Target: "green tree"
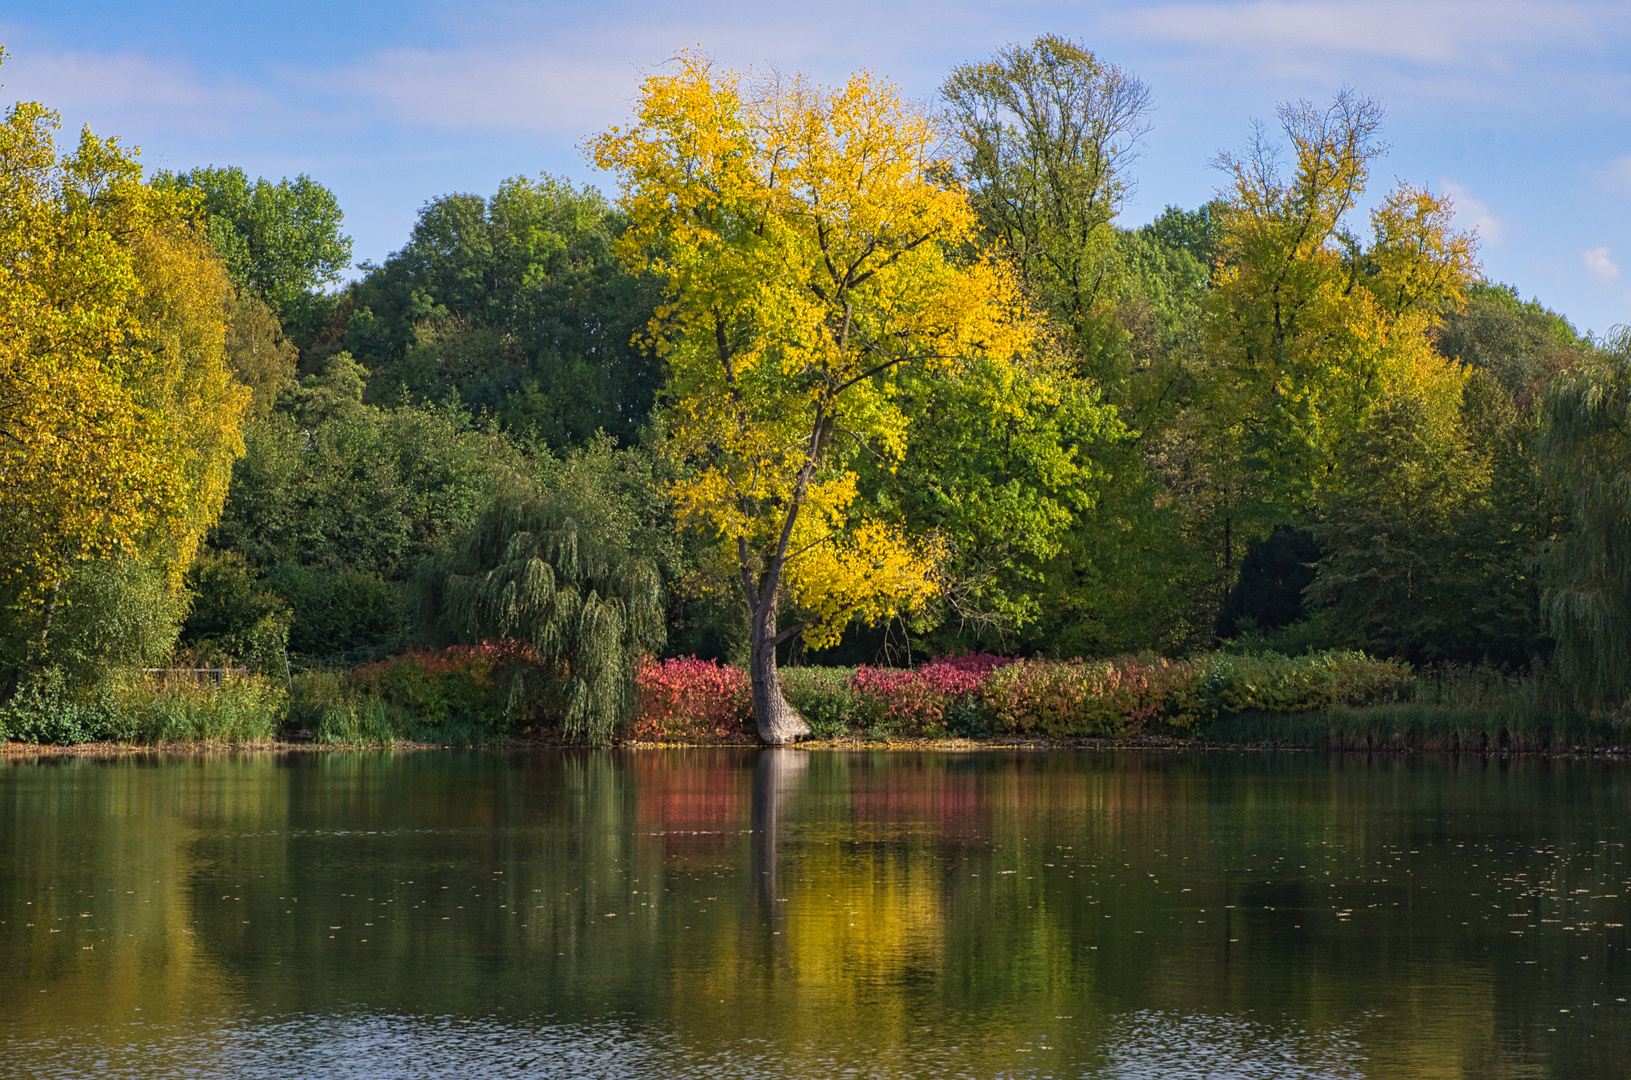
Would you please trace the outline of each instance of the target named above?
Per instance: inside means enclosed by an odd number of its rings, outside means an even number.
[[[313,291],[338,281],[351,260],[351,239],[340,232],[344,218],[333,192],[303,173],[292,181],[286,178],[274,183],[262,177],[251,182],[242,168],[209,166],[182,173],[156,172],[151,181],[155,188],[196,192],[203,232],[218,251],[235,286],[260,298],[286,319],[291,316]]]
[[[603,439],[559,461],[546,461],[535,484],[501,492],[447,554],[424,564],[418,579],[426,633],[435,641],[472,643],[513,638],[531,645],[542,663],[533,675],[554,687],[565,735],[604,744],[633,713],[636,669],[642,658],[657,653],[666,642],[663,581],[675,571],[676,541],[646,454],[616,450]]]
[[[1346,217],[1365,188],[1371,165],[1385,148],[1377,139],[1382,110],[1376,103],[1345,90],[1323,111],[1305,102],[1280,108],[1281,128],[1296,164],[1288,177],[1279,166],[1279,145],[1260,129],[1245,156],[1221,155],[1218,164],[1232,182],[1221,216],[1223,239],[1209,304],[1206,420],[1212,467],[1218,486],[1237,494],[1222,510],[1227,538],[1238,520],[1248,537],[1313,512],[1320,492],[1343,484],[1341,444],[1365,428],[1378,404],[1391,397],[1407,397],[1431,412],[1430,431],[1451,432],[1464,377],[1431,350],[1432,332],[1442,310],[1458,308],[1473,272],[1473,238],[1452,229],[1450,200],[1401,183],[1371,213],[1372,240],[1367,245],[1347,228]]]
[[[1587,346],[1566,318],[1546,308],[1537,300],[1521,301],[1514,287],[1482,281],[1469,287],[1465,308],[1444,312],[1435,337],[1435,347],[1442,356],[1488,372],[1515,398],[1533,399],[1541,382],[1571,363]]]
[[[1460,650],[1457,660],[1488,658],[1513,668],[1552,653],[1553,645],[1546,633],[1540,603],[1540,556],[1546,545],[1567,529],[1567,511],[1563,494],[1548,481],[1538,456],[1542,399],[1548,382],[1593,351],[1566,320],[1534,300],[1520,301],[1514,289],[1485,282],[1472,286],[1465,311],[1445,313],[1436,344],[1439,352],[1472,368],[1463,398],[1462,423],[1473,448],[1487,463],[1491,482],[1457,523],[1461,588],[1452,606],[1461,628],[1450,644]]]
[[[325,370],[284,391],[270,417],[246,429],[247,452],[235,468],[229,497],[210,543],[216,551],[235,553],[293,608],[289,647],[298,655],[323,658],[400,643],[411,630],[404,594],[421,561],[443,552],[505,486],[524,479],[530,468],[522,451],[498,434],[476,428],[467,415],[452,408],[381,408],[363,403],[365,373],[346,353],[328,359]]]
[[[54,139],[57,116],[39,104],[13,105],[0,128],[0,521],[0,577],[10,602],[0,619],[8,662],[17,661],[16,641],[30,638],[35,660],[44,655],[65,589],[85,565],[102,560],[136,560],[177,590],[200,537],[219,512],[233,458],[243,450],[238,427],[247,395],[232,379],[223,357],[229,284],[209,249],[185,227],[188,198],[141,184],[139,163],[114,139],[99,140],[86,131],[72,154],[59,154]]]
[[[1116,236],[1112,224],[1131,187],[1127,170],[1148,127],[1149,88],[1128,71],[1105,63],[1080,45],[1056,35],[1044,35],[1028,46],[1008,46],[986,62],[956,66],[941,91],[958,145],[958,169],[984,227],[1012,256],[1024,282],[1068,331],[1077,348],[1086,356],[1115,286]]]
[[[236,553],[205,550],[189,569],[187,585],[193,598],[180,631],[179,644],[199,666],[245,666],[280,680],[288,676],[287,653],[292,611],[286,600],[265,586],[259,575]]]
[[[1127,437],[1097,445],[1093,456],[1103,472],[1092,511],[1079,516],[1045,571],[1046,589],[1040,599],[1043,617],[1015,641],[1019,649],[1061,655],[1102,655],[1147,649],[1179,653],[1205,644],[1218,591],[1215,571],[1192,532],[1209,521],[1205,460],[1195,437],[1197,382],[1212,263],[1220,235],[1216,203],[1192,212],[1169,206],[1151,225],[1116,232],[1119,277],[1109,302],[1098,355],[1116,375],[1102,390],[1127,428]]]
[[[1221,204],[1209,203],[1193,213],[1171,205],[1149,225],[1119,232],[1119,256],[1123,268],[1117,298],[1116,322],[1132,337],[1136,366],[1146,366],[1160,353],[1179,349],[1201,324],[1218,244],[1221,240]]]
[[[230,303],[225,347],[227,361],[237,381],[252,392],[247,416],[262,420],[269,415],[281,392],[294,385],[297,373],[297,349],[285,336],[279,318],[270,307],[253,294],[239,290]]]
[[[59,670],[76,687],[93,684],[112,670],[162,665],[175,644],[191,600],[187,591],[177,587],[163,567],[138,554],[117,554],[77,563],[63,585],[60,604],[47,645],[37,659],[40,666]]]
[[[1548,628],[1557,641],[1558,673],[1586,704],[1616,706],[1631,698],[1631,335],[1621,329],[1602,355],[1563,372],[1547,389],[1542,404],[1540,459],[1548,477],[1566,499],[1570,531],[1548,550],[1543,608]]]
[[[597,192],[546,176],[506,180],[492,198],[463,194],[440,197],[423,207],[409,243],[366,277],[354,290],[345,345],[371,372],[369,399],[386,405],[401,400],[456,403],[475,414],[497,419],[507,430],[536,435],[556,449],[584,445],[602,429],[625,445],[634,445],[660,382],[660,364],[631,341],[650,319],[657,299],[654,279],[626,271],[611,250],[625,223]]]
[[[1042,617],[1048,568],[1064,549],[1073,528],[1094,509],[1105,478],[1101,460],[1107,446],[1126,436],[1123,427],[1090,386],[1071,375],[1060,358],[1048,363],[1004,363],[978,358],[962,369],[946,373],[904,372],[897,388],[914,435],[900,459],[866,458],[857,463],[863,496],[897,515],[914,533],[939,535],[948,547],[941,604],[932,614],[948,624],[935,638],[945,645],[1015,643],[1017,634]]]
[[[652,326],[653,343],[669,366],[668,449],[681,474],[672,488],[681,516],[716,535],[734,561],[750,616],[750,667],[760,736],[768,743],[786,743],[810,730],[782,698],[776,676],[776,645],[801,632],[812,649],[833,642],[851,621],[874,622],[923,605],[935,594],[940,543],[910,534],[857,498],[856,454],[901,456],[912,425],[897,393],[902,374],[914,368],[951,370],[983,358],[1002,365],[1025,353],[1035,336],[1002,264],[958,260],[977,226],[964,196],[931,182],[933,125],[883,85],[861,75],[831,92],[794,79],[744,90],[739,79],[686,54],[674,74],[646,79],[637,124],[608,132],[592,144],[597,165],[617,172],[630,225],[619,250],[631,268],[653,267],[665,285],[665,300]],[[784,597],[799,615],[791,626],[777,625]]]
[[[1464,588],[1469,563],[1461,529],[1489,486],[1488,462],[1466,439],[1457,415],[1443,416],[1418,399],[1396,398],[1381,403],[1365,428],[1343,443],[1343,469],[1352,479],[1340,489],[1326,489],[1315,531],[1324,552],[1306,594],[1309,608],[1317,609],[1334,641],[1378,655],[1394,655],[1416,660],[1469,659],[1467,615],[1492,615],[1485,600]]]
[[[1523,304],[1508,287],[1479,283],[1470,287],[1467,307],[1443,313],[1434,345],[1440,354],[1465,366],[1459,413],[1451,416],[1405,394],[1386,397],[1375,407],[1367,424],[1339,447],[1341,484],[1325,487],[1312,529],[1321,541],[1320,554],[1304,558],[1314,575],[1305,596],[1310,621],[1280,635],[1284,643],[1354,647],[1424,661],[1488,662],[1517,670],[1552,651],[1541,618],[1537,564],[1542,548],[1565,528],[1563,508],[1538,463],[1539,401],[1547,380],[1582,356],[1585,348],[1565,320],[1533,301]],[[1230,603],[1247,584],[1244,572]],[[1264,549],[1254,543],[1248,561]],[[1273,628],[1259,619],[1257,630]]]

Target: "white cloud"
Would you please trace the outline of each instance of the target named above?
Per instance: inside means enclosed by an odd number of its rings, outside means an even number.
[[[1582,256],[1582,264],[1601,282],[1607,284],[1618,277],[1621,268],[1610,258],[1609,249],[1605,246],[1589,249]]]
[[[686,48],[698,48],[724,67],[738,70],[773,67],[810,74],[821,81],[842,81],[852,70],[872,65],[894,77],[911,52],[897,40],[859,34],[854,19],[849,28],[829,26],[810,9],[758,11],[743,4],[744,19],[727,20],[728,3],[711,5],[707,19],[681,22],[656,18],[636,24],[611,21],[544,34],[525,30],[509,41],[480,40],[373,52],[337,68],[282,73],[291,84],[309,87],[370,118],[383,117],[397,123],[451,130],[524,131],[578,136],[626,119],[644,73],[655,70]],[[935,15],[942,35],[959,24],[959,13],[940,11]]]
[[[317,85],[342,95],[358,97],[396,120],[445,129],[494,129],[575,132],[599,126],[621,115],[638,78],[631,64],[582,53],[565,55],[540,48],[518,47],[498,50],[471,48],[434,52],[422,49],[401,49],[376,53],[352,66],[308,77]]]
[[[1289,60],[1313,52],[1371,56],[1433,64],[1462,63],[1503,70],[1509,65],[1508,51],[1528,52],[1540,45],[1589,42],[1604,22],[1604,9],[1581,3],[1523,0],[1261,0],[1245,4],[1179,3],[1113,16],[1112,23],[1137,36],[1217,50],[1265,54]]]
[[[1601,180],[1607,187],[1623,189],[1631,189],[1631,154],[1620,156],[1609,161],[1599,174]]]
[[[269,93],[231,82],[204,83],[179,63],[160,62],[135,53],[109,54],[66,52],[57,54],[29,53],[13,58],[5,64],[5,96],[11,100],[37,100],[71,117],[91,116],[102,122],[161,116],[185,130],[220,131],[225,116],[249,109],[275,107],[275,100]]]
[[[1504,226],[1485,203],[1473,198],[1468,188],[1451,181],[1444,181],[1443,186],[1455,206],[1455,222],[1460,228],[1475,230],[1483,244],[1490,247],[1499,246],[1504,238]]]

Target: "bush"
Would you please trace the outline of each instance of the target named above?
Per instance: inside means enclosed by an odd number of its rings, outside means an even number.
[[[949,717],[959,702],[972,698],[995,670],[1013,662],[990,654],[974,654],[969,656],[932,660],[915,669],[859,667],[851,681],[854,722],[880,737],[895,734],[935,738],[951,734]],[[965,706],[957,709],[958,724],[965,729],[979,725],[980,717]]]
[[[352,569],[321,571],[286,561],[271,568],[266,584],[293,612],[287,633],[287,650],[305,658],[379,656],[386,649],[400,644],[406,631],[406,609],[399,589],[376,574]]]
[[[181,645],[204,666],[243,666],[277,680],[288,679],[287,646],[293,613],[284,599],[262,584],[242,557],[231,552],[204,551],[188,571],[187,581],[194,600],[181,631]]]
[[[880,668],[862,665],[850,680],[853,697],[852,723],[875,738],[898,735],[931,737],[944,731],[944,711],[951,700],[915,671],[908,669]]]
[[[638,703],[636,718],[626,733],[632,738],[645,740],[668,739],[701,740],[750,739],[754,732],[750,681],[745,671],[692,657],[642,662],[636,673]]]
[[[1254,655],[1213,654],[1205,660],[1199,677],[1178,693],[1171,714],[1173,724],[1181,726],[1243,712],[1297,713],[1323,710],[1339,705],[1362,705],[1393,700],[1411,684],[1409,667],[1397,660],[1375,660],[1358,651],[1334,650],[1291,658],[1273,652]]]
[[[173,588],[164,570],[137,557],[118,556],[88,561],[75,567],[66,583],[52,625],[44,665],[60,667],[70,685],[91,686],[108,673],[130,667],[143,667],[161,663],[172,648],[187,610],[186,592]]]
[[[851,683],[857,669],[838,667],[797,667],[779,671],[780,682],[784,698],[811,726],[813,736],[817,738],[834,738],[846,734],[852,726],[855,697]]]
[[[65,745],[118,740],[126,734],[121,717],[106,699],[81,700],[69,692],[63,673],[59,668],[51,667],[36,673],[21,685],[10,699],[0,706],[0,737],[21,742],[45,745]]]
[[[1018,661],[994,673],[981,688],[980,699],[989,718],[991,729],[998,734],[1042,735],[1052,738],[1120,733],[1104,727],[1101,716],[1088,717],[1090,671],[1081,661],[1056,662],[1038,661]]]
[[[979,696],[994,732],[1027,735],[1038,734],[1053,738],[1126,735],[1143,731],[1153,720],[1172,720],[1171,705],[1193,682],[1198,668],[1194,663],[1154,657],[1122,658],[1098,661],[1020,661],[994,673],[982,687]]]
[[[124,674],[74,694],[59,669],[47,668],[30,679],[0,709],[0,731],[12,740],[49,745],[68,745],[96,742],[151,744],[182,741],[237,745],[261,744],[274,739],[283,705],[283,691],[261,678],[228,678],[219,682],[169,674],[152,677]]]
[[[1333,651],[1292,658],[1274,654],[1209,656],[1176,661],[1150,655],[1087,661],[1013,660],[986,654],[934,660],[915,668],[791,668],[780,672],[784,696],[823,739],[858,730],[877,738],[1012,735],[1054,738],[1119,737],[1158,729],[1181,731],[1242,714],[1310,714],[1338,707],[1393,701],[1411,686],[1410,671],[1401,662],[1373,660],[1358,652]],[[753,734],[749,680],[744,672],[712,662],[691,659],[648,662],[641,668],[639,716],[628,734],[644,740],[750,738]]]
[[[417,650],[356,669],[349,675],[349,687],[328,703],[352,712],[351,720],[319,710],[314,713],[319,739],[323,730],[348,731],[363,721],[356,718],[357,701],[377,700],[402,712],[401,724],[427,729],[425,734],[435,742],[456,731],[455,742],[505,737],[513,733],[546,725],[558,708],[559,679],[528,645],[507,640],[499,643]],[[372,731],[385,722],[377,716],[363,725]]]

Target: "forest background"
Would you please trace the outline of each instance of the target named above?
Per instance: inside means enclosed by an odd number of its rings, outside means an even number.
[[[1361,225],[1355,208],[1384,152],[1379,105],[1350,90],[1323,104],[1292,103],[1238,155],[1221,155],[1218,199],[1130,231],[1115,225],[1149,115],[1145,85],[1070,41],[1049,37],[952,70],[934,107],[935,186],[964,195],[977,225],[946,265],[1004,267],[1043,331],[1009,364],[969,349],[955,366],[889,379],[878,400],[911,429],[911,439],[853,438],[843,463],[856,507],[899,535],[934,539],[923,588],[833,623],[815,595],[777,594],[788,621],[833,631],[779,645],[781,664],[882,664],[961,653],[1192,658],[1218,648],[1296,656],[1346,648],[1419,665],[1460,664],[1551,679],[1583,708],[1618,706],[1631,694],[1631,342],[1582,336],[1549,309],[1477,274],[1476,238],[1454,230],[1447,198],[1399,183]],[[85,137],[71,154],[57,150],[52,113],[30,104],[11,109],[4,126],[0,418],[4,426],[0,687],[8,698],[87,708],[128,672],[171,666],[252,668],[274,692],[299,672],[364,669],[408,649],[526,638],[544,708],[602,735],[630,715],[634,669],[643,654],[748,660],[753,632],[724,534],[675,500],[701,467],[672,437],[682,393],[657,342],[676,300],[655,241],[631,258],[639,190],[616,199],[547,176],[430,200],[403,249],[336,290],[350,251],[334,196],[308,176],[274,182],[218,166],[147,176],[117,141]],[[701,65],[697,89],[717,105],[730,79]],[[768,84],[737,95],[750,103],[776,99]]]

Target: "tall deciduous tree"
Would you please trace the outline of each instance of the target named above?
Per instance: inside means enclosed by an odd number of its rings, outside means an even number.
[[[1289,176],[1280,167],[1281,144],[1259,129],[1245,156],[1221,155],[1217,164],[1231,180],[1222,212],[1223,240],[1209,306],[1210,416],[1218,486],[1240,493],[1222,511],[1258,532],[1311,511],[1320,492],[1343,483],[1339,450],[1388,396],[1406,396],[1428,411],[1430,431],[1453,432],[1465,375],[1432,351],[1431,332],[1440,312],[1459,306],[1475,270],[1473,237],[1452,228],[1450,199],[1401,183],[1372,212],[1369,245],[1348,229],[1345,218],[1366,186],[1370,165],[1385,149],[1378,139],[1382,110],[1370,100],[1345,90],[1323,111],[1305,102],[1280,108],[1280,125],[1294,160]]]
[[[1617,706],[1631,698],[1631,334],[1622,329],[1611,352],[1594,362],[1582,363],[1560,375],[1543,398],[1540,457],[1553,482],[1567,495],[1572,527],[1568,536],[1549,551],[1543,609],[1549,629],[1556,639],[1559,672],[1586,703]]]
[[[261,177],[251,182],[242,168],[209,166],[177,174],[160,171],[153,176],[153,186],[197,192],[203,231],[220,254],[235,285],[254,293],[285,317],[315,289],[336,282],[351,259],[351,239],[340,232],[343,216],[334,193],[303,173],[292,181],[286,178],[274,183]]]
[[[630,267],[655,269],[668,295],[651,327],[652,344],[669,364],[669,449],[687,471],[673,489],[681,513],[711,529],[732,549],[751,618],[750,665],[758,730],[766,743],[788,743],[810,729],[783,699],[776,674],[776,645],[802,631],[813,647],[833,641],[851,620],[873,621],[922,604],[935,593],[939,546],[933,537],[913,537],[857,500],[857,475],[848,464],[857,453],[900,457],[911,426],[894,393],[903,369],[948,367],[979,357],[1006,364],[1029,348],[1034,336],[1004,265],[956,260],[978,227],[964,194],[934,183],[933,124],[877,80],[861,74],[832,91],[795,79],[751,86],[689,54],[672,71],[645,80],[636,124],[608,131],[591,144],[597,164],[617,173],[630,226],[619,247]],[[784,597],[799,610],[792,626],[778,625]]]
[[[960,170],[983,223],[1011,252],[1026,283],[1079,342],[1088,334],[1102,304],[1111,297],[1117,240],[1111,224],[1131,188],[1127,170],[1148,127],[1149,88],[1127,70],[1103,62],[1079,44],[1055,35],[1044,35],[1028,46],[1008,46],[986,62],[956,66],[941,90],[960,149]]]
[[[651,276],[627,273],[611,250],[624,222],[597,191],[547,176],[505,180],[495,195],[452,194],[432,200],[421,211],[409,242],[354,288],[346,346],[371,372],[370,399],[389,404],[401,399],[455,401],[517,433],[534,434],[556,449],[586,445],[600,429],[631,446],[648,416],[660,378],[660,363],[630,340],[648,323],[658,296]]]
[[[954,617],[941,636],[941,646],[955,646],[948,635],[987,645],[1016,642],[1018,633],[1040,619],[1048,565],[1064,550],[1071,528],[1093,512],[1106,479],[1102,462],[1104,447],[1126,438],[1126,430],[1089,384],[1070,375],[1062,358],[1049,363],[976,362],[955,373],[907,371],[901,379],[902,404],[912,422],[912,440],[902,459],[864,459],[858,463],[863,493],[897,511],[916,530],[941,534],[949,546],[944,613]]]
[[[233,382],[223,358],[228,282],[210,251],[185,226],[190,199],[143,185],[138,163],[114,140],[83,135],[75,153],[59,156],[54,140],[56,114],[32,102],[12,107],[0,129],[0,518],[8,523],[0,539],[0,570],[23,623],[39,617],[38,648],[44,650],[61,586],[77,566],[102,555],[137,554],[150,561],[177,588],[203,531],[218,514],[232,460],[242,450],[238,424],[248,394]]]

